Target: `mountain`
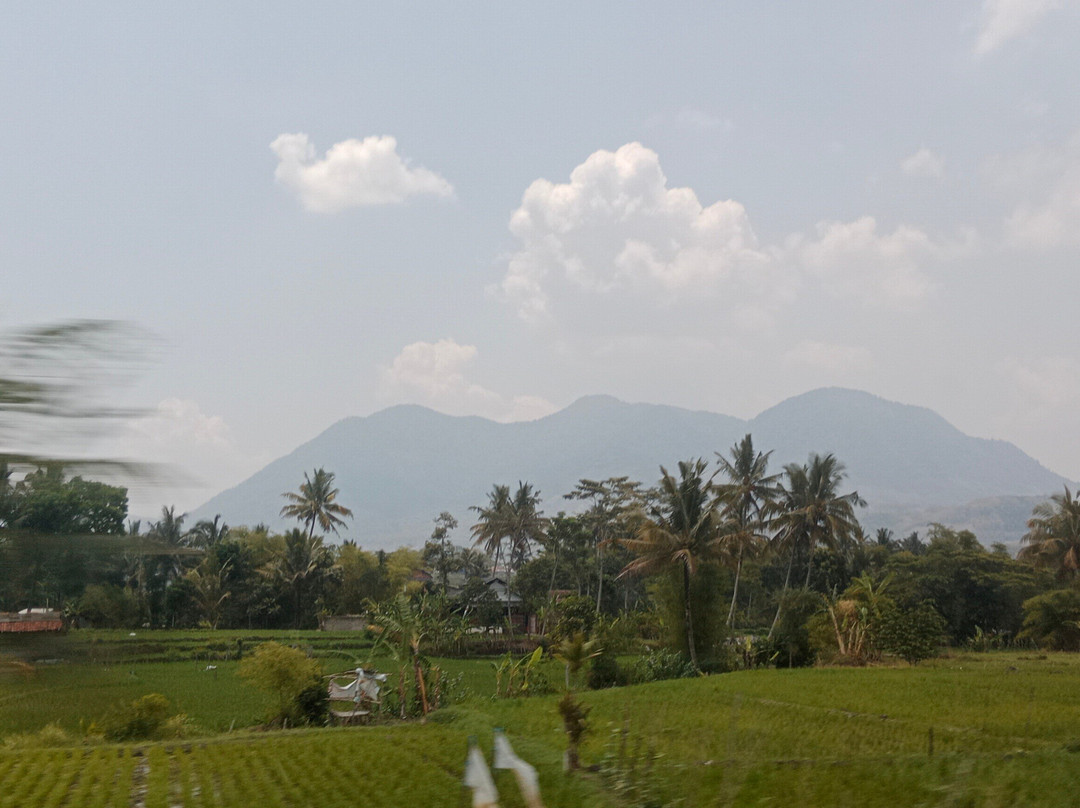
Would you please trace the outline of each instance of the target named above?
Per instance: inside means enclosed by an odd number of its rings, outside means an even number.
[[[335,472],[340,501],[356,514],[346,535],[371,548],[421,544],[430,533],[434,516],[447,509],[465,526],[471,522],[470,506],[483,504],[494,483],[532,482],[542,493],[546,513],[572,509],[574,504],[561,498],[580,479],[626,475],[651,485],[658,479],[660,464],[672,469],[679,460],[726,452],[749,431],[760,450],[773,450],[770,467],[778,471],[784,463],[805,461],[811,452],[832,452],[848,467],[848,481],[871,505],[860,517],[868,528],[917,524],[922,516],[949,512],[977,499],[1000,503],[1002,497],[1046,497],[1068,483],[1008,442],[968,437],[929,409],[891,402],[863,392],[829,387],[791,398],[747,421],[725,415],[661,405],[625,403],[609,396],[588,396],[555,413],[535,421],[503,424],[476,417],[452,417],[415,405],[394,406],[366,417],[347,417],[237,486],[214,497],[190,516],[190,521],[220,513],[229,524],[267,523],[278,529],[288,524],[278,517],[282,492],[296,490],[307,472],[319,467]],[[1008,516],[987,519],[994,535],[977,533],[984,542],[1004,540],[1015,544],[1024,529],[1013,507]]]

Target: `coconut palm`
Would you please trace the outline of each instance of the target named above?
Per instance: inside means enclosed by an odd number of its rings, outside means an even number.
[[[479,514],[478,522],[471,527],[475,545],[483,545],[485,551],[494,558],[494,572],[503,553],[504,541],[508,545],[505,552],[507,570],[511,572],[529,557],[533,543],[543,543],[548,522],[538,508],[540,501],[540,492],[534,489],[530,483],[520,481],[517,491],[511,496],[509,486],[495,485],[488,496],[488,505],[470,508]]]
[[[662,477],[655,501],[645,518],[640,523],[633,538],[624,539],[619,542],[637,556],[623,568],[619,577],[630,575],[651,575],[674,571],[681,573],[684,619],[688,651],[692,666],[698,667],[693,631],[691,580],[701,563],[714,557],[718,551],[716,541],[720,524],[717,502],[713,495],[711,484],[704,477],[708,465],[704,460],[678,462],[679,478],[674,477],[661,467]]]
[[[335,474],[320,468],[314,471],[311,477],[305,472],[305,482],[300,486],[299,493],[287,492],[282,495],[290,503],[281,508],[280,515],[294,518],[306,525],[309,540],[313,537],[316,524],[324,531],[332,531],[337,535],[339,526],[345,526],[344,517],[353,517],[351,510],[335,502],[339,490],[333,487]]]
[[[1027,524],[1029,531],[1020,539],[1024,545],[1017,558],[1028,560],[1039,566],[1053,570],[1058,577],[1064,579],[1075,578],[1080,570],[1080,496],[1074,496],[1066,485],[1063,494],[1054,494],[1049,501],[1041,503],[1034,508],[1032,517]]]
[[[333,564],[333,559],[321,536],[306,535],[299,529],[295,529],[284,535],[284,549],[271,560],[264,572],[281,587],[292,593],[295,628],[301,627],[305,597],[310,596],[325,579]]]
[[[727,622],[729,628],[733,623],[743,560],[756,553],[767,541],[766,532],[773,504],[780,495],[779,475],[766,475],[770,452],[754,452],[751,435],[747,434],[744,439],[730,449],[730,459],[717,452],[719,470],[727,481],[716,485],[716,493],[722,505],[721,514],[724,521],[723,534],[718,540],[722,549],[731,560],[735,568],[734,586]]]
[[[838,494],[839,486],[846,476],[844,465],[830,453],[824,456],[812,454],[807,465],[791,464],[785,466],[786,481],[783,487],[781,511],[777,521],[780,527],[775,539],[778,548],[787,550],[789,554],[788,566],[777,612],[770,630],[771,636],[778,620],[789,583],[793,560],[797,552],[807,557],[807,570],[804,590],[809,588],[813,552],[819,545],[834,550],[847,543],[854,542],[862,533],[853,509],[857,506],[865,506],[865,501],[856,493]]]
[[[211,520],[200,520],[188,533],[186,537],[187,542],[192,546],[204,549],[210,549],[226,539],[230,528],[221,521],[222,517],[219,513]]]
[[[473,506],[469,508],[478,514],[478,520],[471,528],[475,546],[482,546],[484,551],[492,560],[492,575],[497,570],[501,557],[504,541],[509,537],[511,529],[509,514],[510,493],[509,486],[495,484],[488,496],[487,506]]]

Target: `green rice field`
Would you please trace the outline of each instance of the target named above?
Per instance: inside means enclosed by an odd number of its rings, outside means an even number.
[[[565,776],[561,763],[565,744],[554,696],[492,700],[493,676],[489,660],[445,661],[473,695],[432,715],[428,723],[393,723],[364,727],[251,732],[265,710],[260,696],[235,677],[235,661],[223,660],[210,672],[202,661],[41,666],[31,678],[7,676],[0,691],[0,735],[33,731],[55,720],[72,732],[116,702],[150,692],[162,692],[203,731],[199,737],[173,742],[40,748],[23,742],[0,745],[0,808],[31,806],[374,806],[460,806],[470,804],[461,784],[468,737],[478,737],[490,756],[492,728],[503,726],[519,754],[538,768],[546,806],[780,805],[861,806],[1080,806],[1080,657],[1061,654],[962,654],[912,667],[757,670],[584,693],[591,729],[581,753],[587,770]],[[502,806],[522,805],[510,774],[497,772]],[[558,684],[558,669],[552,665],[548,678]]]

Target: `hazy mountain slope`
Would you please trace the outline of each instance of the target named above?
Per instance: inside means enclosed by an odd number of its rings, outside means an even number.
[[[356,513],[347,535],[370,547],[393,547],[403,542],[420,543],[430,532],[432,520],[440,511],[449,510],[465,525],[472,523],[469,506],[483,504],[493,484],[528,480],[541,490],[547,514],[573,506],[561,498],[580,479],[624,475],[652,484],[658,478],[660,464],[673,468],[678,460],[702,456],[712,461],[714,451],[725,451],[749,431],[760,449],[774,449],[773,466],[806,459],[811,451],[834,452],[848,467],[851,484],[872,504],[872,510],[900,524],[916,509],[957,506],[977,498],[1049,494],[1066,482],[1010,444],[967,437],[929,410],[898,404],[856,391],[826,388],[789,399],[748,422],[728,416],[658,405],[628,404],[606,396],[587,397],[554,414],[532,422],[501,424],[476,417],[449,417],[419,406],[396,406],[367,417],[346,418],[234,488],[216,496],[190,516],[191,520],[221,513],[229,524],[287,524],[278,517],[284,491],[297,489],[305,472],[321,466],[336,473],[340,501]]]

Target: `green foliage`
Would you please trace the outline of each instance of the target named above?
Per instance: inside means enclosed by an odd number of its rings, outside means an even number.
[[[757,649],[757,664],[770,663],[778,667],[803,667],[811,665],[815,662],[816,656],[807,626],[808,622],[820,609],[820,597],[817,593],[808,591],[789,591],[782,601],[779,618],[770,638]]]
[[[106,740],[115,741],[150,740],[171,737],[182,737],[188,725],[185,716],[170,716],[170,703],[166,697],[158,693],[150,693],[131,702],[114,708],[103,720],[99,726],[92,726],[87,734],[94,735],[99,731]]]
[[[592,659],[587,679],[588,688],[594,690],[619,686],[627,684],[627,677],[621,669],[615,656],[608,653],[601,653]]]
[[[582,740],[589,731],[588,716],[591,709],[578,699],[571,691],[567,691],[558,703],[557,708],[562,721],[567,740],[566,769],[575,770],[579,768],[579,747]]]
[[[1020,637],[1034,642],[1040,647],[1058,651],[1080,651],[1080,591],[1074,588],[1056,590],[1044,593],[1025,601],[1023,605],[1024,621]]]
[[[633,681],[641,683],[692,677],[697,676],[698,672],[685,656],[669,649],[662,648],[652,650],[635,660],[633,670]]]
[[[88,584],[76,604],[76,614],[92,626],[109,628],[136,627],[140,621],[141,611],[133,594],[129,589],[112,584]]]
[[[48,466],[31,473],[15,485],[7,507],[11,509],[6,520],[10,526],[37,533],[90,534],[122,534],[127,516],[127,489],[77,477],[66,481],[59,466]]]
[[[548,634],[551,641],[557,643],[578,634],[590,636],[597,621],[595,605],[591,600],[585,597],[575,595],[564,598],[555,605],[555,621]]]
[[[518,658],[508,652],[496,662],[489,663],[495,672],[495,697],[500,698],[512,698],[529,695],[542,695],[551,691],[547,678],[539,668],[543,655],[543,647],[537,647],[531,654]]]
[[[257,647],[251,655],[246,656],[240,664],[239,675],[270,696],[272,702],[271,721],[278,721],[287,719],[294,723],[306,718],[300,702],[301,696],[306,690],[316,684],[323,687],[322,668],[316,660],[308,658],[303,652],[276,642],[266,642]]]
[[[912,665],[933,656],[944,639],[946,627],[945,621],[930,602],[924,602],[913,608],[903,609],[889,603],[883,608],[874,628],[878,644],[884,652],[900,657]]]
[[[934,526],[930,533],[930,542],[925,554],[917,557],[903,552],[893,556],[886,566],[895,579],[890,592],[900,606],[913,607],[924,601],[931,601],[945,620],[948,639],[955,644],[961,644],[975,633],[977,627],[984,631],[1015,637],[1023,620],[1022,603],[1045,589],[1050,577],[1026,564],[984,550],[969,532]]]

